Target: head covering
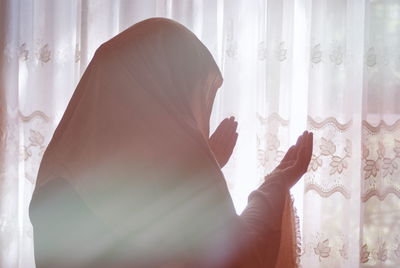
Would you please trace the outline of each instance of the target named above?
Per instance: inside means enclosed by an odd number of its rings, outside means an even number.
[[[211,54],[195,35],[179,23],[163,18],[152,18],[136,24],[113,38],[99,47],[79,83],[43,157],[38,174],[37,184],[38,188],[55,178],[62,177],[70,182],[90,209],[107,225],[133,244],[140,244],[144,253],[148,248],[156,252],[155,245],[177,251],[189,249],[210,235],[220,234],[222,229],[228,230],[227,222],[236,215],[224,178],[207,142],[210,113],[216,90],[222,85],[222,76]]]

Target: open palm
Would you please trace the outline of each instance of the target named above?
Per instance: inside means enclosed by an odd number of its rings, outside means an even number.
[[[213,134],[209,137],[209,145],[218,163],[221,168],[225,166],[229,159],[232,154],[234,148],[238,137],[238,133],[236,132],[238,124],[234,119],[233,115],[232,117],[224,119],[219,125]]]
[[[283,179],[288,188],[292,187],[306,172],[311,159],[313,147],[313,133],[305,131],[298,139],[295,145],[291,146],[280,163],[272,172],[266,179],[273,178],[279,179]]]

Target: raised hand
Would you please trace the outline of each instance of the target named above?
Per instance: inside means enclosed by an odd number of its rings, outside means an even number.
[[[311,159],[313,147],[313,133],[306,131],[298,138],[296,145],[291,146],[280,163],[266,179],[272,178],[276,179],[280,179],[284,180],[286,185],[290,188],[306,173],[309,163]]]
[[[222,121],[214,132],[209,139],[209,145],[218,163],[221,168],[225,166],[229,159],[232,154],[234,148],[238,137],[238,133],[236,132],[238,124],[234,119],[233,115],[231,118],[226,118]]]

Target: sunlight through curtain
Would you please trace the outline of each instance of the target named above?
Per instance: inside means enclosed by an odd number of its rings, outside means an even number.
[[[234,0],[129,0],[38,0],[6,0],[0,2],[0,249],[0,267],[34,267],[33,257],[32,230],[27,211],[36,178],[37,169],[43,153],[76,85],[98,46],[103,42],[137,22],[155,16],[172,18],[182,23],[192,30],[210,50],[223,73],[224,83],[217,96],[213,110],[211,131],[225,117],[234,115],[239,123],[239,139],[232,158],[223,170],[238,213],[245,207],[248,195],[279,162],[290,145],[305,128],[315,133],[314,153],[308,172],[300,183],[292,189],[302,228],[302,244],[301,261],[303,267],[400,267],[400,2],[395,0]]]

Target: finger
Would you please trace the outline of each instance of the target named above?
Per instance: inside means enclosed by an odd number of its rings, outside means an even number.
[[[297,140],[296,145],[295,144],[296,149],[293,156],[292,155],[292,159],[296,159],[299,152],[304,142],[304,134],[303,134],[299,136]]]
[[[295,145],[292,147],[294,147],[292,151],[290,153],[288,157],[288,160],[295,160],[297,156],[299,149],[300,151],[301,146],[299,145]]]
[[[295,145],[292,145],[287,152],[282,160],[282,161],[286,161],[290,159],[294,158],[295,154],[296,155],[299,148],[301,144],[303,137],[303,135],[300,135],[297,140]]]
[[[313,134],[311,131],[308,135],[306,148],[305,157],[305,163],[307,169],[310,162],[312,157],[313,147]]]
[[[233,128],[234,128],[235,124],[235,122],[232,118],[232,117],[230,118],[226,118],[226,121],[221,129],[221,134],[225,136],[229,133],[231,133]]]
[[[294,157],[295,161],[296,160],[300,158],[300,154],[303,147],[304,147],[305,139],[304,135],[305,134],[301,135],[300,140],[299,138],[298,144],[296,144],[297,149],[296,154]]]
[[[219,126],[223,125],[227,123],[228,123],[229,119],[230,118],[224,118],[221,122]]]
[[[302,136],[304,135],[300,135],[297,140],[295,146],[299,146],[301,142]]]
[[[229,126],[226,131],[224,139],[225,138],[229,144],[235,136],[237,130],[238,124],[236,121],[231,121],[229,124]]]
[[[288,161],[293,161],[296,159],[299,149],[300,149],[303,135],[300,135],[297,140],[296,145],[291,146],[281,161],[281,162],[278,166],[279,168],[283,168],[282,167],[281,163],[282,164]]]
[[[230,119],[229,118],[225,118],[220,124],[218,127],[219,129],[219,131],[224,132],[222,131],[228,128],[230,123]]]
[[[299,150],[299,154],[297,155],[296,168],[298,172],[298,176],[300,177],[307,171],[308,165],[311,159],[311,155],[308,155],[313,152],[310,149],[310,136],[308,132],[305,132],[305,135],[303,141],[302,139],[301,149]]]
[[[312,135],[311,133],[307,133],[304,139],[303,147],[307,150],[305,150],[305,155],[303,156],[308,156],[312,148]]]
[[[226,133],[225,142],[223,147],[225,152],[228,153],[233,150],[234,145],[235,146],[237,139],[238,133],[236,132],[238,123],[236,122],[234,122],[229,130],[229,131],[230,132]]]
[[[238,133],[235,133],[235,134],[229,145],[229,146],[226,147],[223,153],[224,157],[223,164],[223,166],[228,162],[232,154],[236,144],[238,136]]]
[[[297,170],[300,171],[306,162],[308,157],[306,157],[310,154],[310,150],[312,154],[312,150],[308,147],[311,147],[307,144],[309,144],[310,140],[308,132],[304,132],[304,133],[299,141],[299,144],[295,147],[299,147],[297,148],[297,152],[295,158],[294,156],[295,164],[293,167],[293,172]]]
[[[228,120],[226,117],[217,127],[214,132],[211,136],[212,137],[218,135],[221,129],[221,127],[222,129]]]
[[[234,133],[234,134],[231,140],[230,141],[229,145],[225,148],[225,156],[226,154],[228,159],[232,153],[235,146],[237,142],[238,137],[238,133]]]
[[[237,121],[234,120],[232,116],[227,122],[226,124],[228,129],[232,129],[237,127]]]
[[[238,126],[238,122],[237,121],[233,121],[232,129],[234,133],[236,133]]]
[[[297,159],[294,162],[293,160],[293,164],[286,168],[284,171],[287,175],[287,177],[288,183],[290,187],[297,183],[297,182],[305,172],[303,167],[304,165],[304,159],[302,156],[304,155],[305,149],[306,148],[302,147],[299,152]]]
[[[211,137],[216,141],[219,142],[220,140],[223,136],[226,131],[227,128],[229,124],[229,118],[225,118],[218,126],[214,132]]]
[[[290,147],[288,151],[287,151],[285,155],[281,161],[281,163],[287,162],[287,161],[291,160],[291,159],[296,151],[297,147],[294,145]]]
[[[312,144],[311,144],[313,135],[306,131],[305,131],[298,141],[298,145],[295,146],[298,147],[298,151],[296,155],[296,158],[293,162],[292,160],[290,165],[282,171],[286,174],[287,182],[289,187],[293,186],[302,176],[306,172],[311,158],[312,152]]]
[[[219,127],[212,136],[212,143],[217,145],[220,151],[222,156],[225,156],[226,152],[230,150],[232,150],[231,147],[234,139],[235,139],[235,135],[238,123],[233,120],[233,117],[229,118],[225,118],[223,122],[222,121]]]
[[[307,171],[308,165],[311,159],[312,150],[310,150],[310,142],[309,135],[307,135],[307,136],[302,147],[299,152],[298,157],[296,161],[296,168],[299,172],[298,176],[302,176]]]

